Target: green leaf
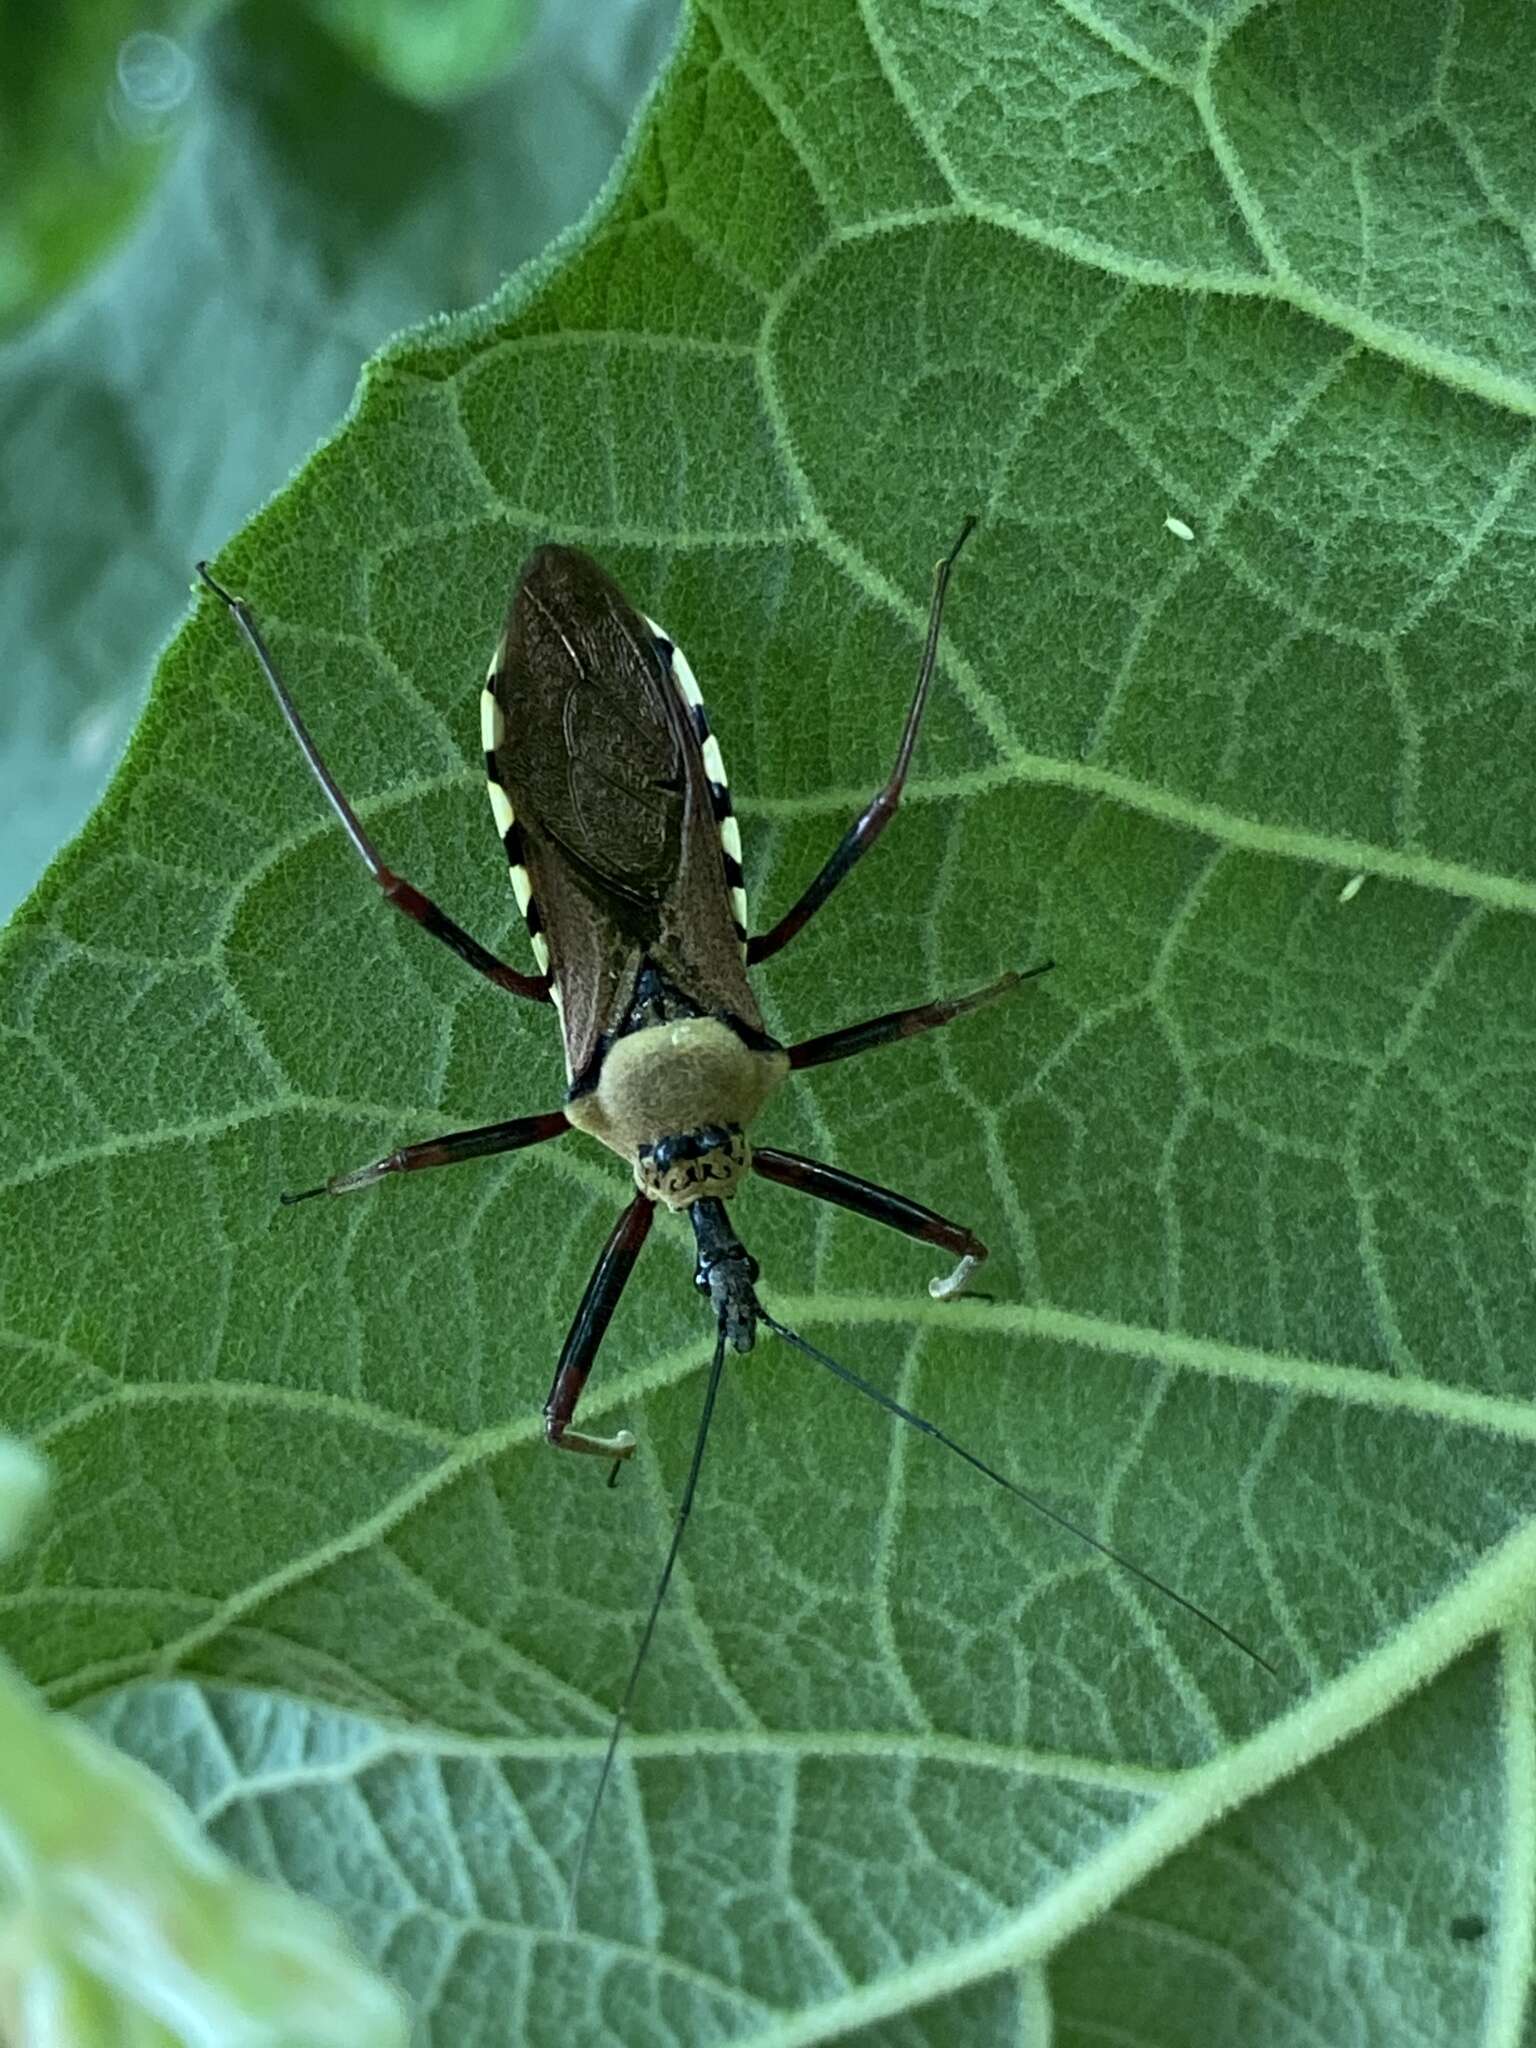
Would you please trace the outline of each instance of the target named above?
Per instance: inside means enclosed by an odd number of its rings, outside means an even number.
[[[580,1140],[280,1214],[275,1195],[406,1140],[557,1103],[564,1079],[551,1018],[506,1000],[377,904],[223,614],[209,602],[177,640],[110,799],[19,920],[8,945],[7,1411],[54,1459],[60,1511],[11,1581],[9,1636],[35,1678],[180,1780],[248,1859],[340,1905],[444,2041],[858,2041],[1516,2039],[1531,1954],[1533,1419],[1528,1397],[1536,825],[1528,802],[1533,302],[1518,237],[1534,161],[1522,95],[1534,31],[1498,9],[1400,20],[1361,5],[1176,15],[718,0],[693,29],[606,211],[487,310],[386,351],[344,431],[228,552],[325,750],[389,861],[508,958],[528,960],[478,786],[476,696],[517,560],[548,533],[589,544],[688,651],[730,762],[760,918],[784,907],[886,774],[919,655],[932,560],[973,508],[984,520],[953,584],[942,678],[899,825],[762,981],[770,1027],[792,1039],[1050,956],[1053,975],[949,1032],[808,1077],[773,1106],[761,1135],[910,1191],[992,1242],[987,1301],[932,1304],[918,1247],[765,1187],[737,1204],[773,1309],[1262,1647],[1281,1679],[770,1341],[730,1370],[689,1541],[596,1840],[576,1935],[563,1918],[576,1841],[687,1461],[707,1347],[682,1227],[660,1227],[611,1331],[582,1414],[639,1431],[642,1454],[615,1493],[539,1444],[542,1389],[626,1176]],[[129,1689],[180,1672],[229,1692]],[[251,1685],[314,1703],[275,1719]]]

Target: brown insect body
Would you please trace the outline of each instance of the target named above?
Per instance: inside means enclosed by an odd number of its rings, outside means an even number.
[[[746,935],[734,912],[742,877],[724,836],[735,832],[722,765],[691,675],[664,634],[637,613],[601,566],[577,549],[549,544],[526,562],[486,685],[482,722],[488,784],[517,894],[561,1014],[568,1076],[567,1119],[626,1159],[642,1189],[674,1209],[734,1192],[751,1159],[743,1131],[789,1071],[788,1055],[766,1032],[746,968]]]

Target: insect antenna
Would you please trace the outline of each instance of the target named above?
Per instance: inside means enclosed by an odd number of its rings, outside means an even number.
[[[1276,1679],[1281,1675],[1271,1662],[1202,1608],[1155,1575],[1137,1565],[1034,1494],[1010,1480],[929,1420],[922,1418],[856,1372],[832,1358],[765,1311],[760,1311],[762,1322],[775,1333],[909,1427],[932,1438],[984,1476],[1027,1504],[1030,1508],[1200,1620]]]
[[[692,1508],[725,1360],[727,1324],[721,1317],[690,1462],[675,1518],[670,1543],[621,1700],[614,1716],[596,1787],[589,1807],[574,1866],[567,1908],[568,1926],[575,1928],[580,1891],[593,1840],[599,1811],[609,1781],[618,1748],[680,1550],[682,1539]]]

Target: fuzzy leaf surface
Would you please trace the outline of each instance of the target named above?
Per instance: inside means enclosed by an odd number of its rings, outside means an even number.
[[[1519,2041],[1532,1945],[1533,1204],[1536,816],[1529,802],[1536,372],[1530,257],[1532,27],[1506,9],[1050,7],[716,0],[702,7],[606,214],[483,313],[400,344],[375,363],[354,418],[220,563],[257,607],[320,742],[391,864],[516,963],[529,960],[479,784],[477,694],[518,560],[549,535],[588,545],[689,653],[731,768],[760,923],[783,908],[886,774],[918,657],[931,563],[970,510],[983,519],[954,583],[942,679],[900,824],[761,982],[771,1029],[794,1039],[1051,956],[1053,975],[946,1034],[814,1074],[776,1101],[761,1130],[973,1222],[994,1248],[985,1301],[930,1303],[920,1248],[763,1186],[736,1205],[772,1308],[1259,1644],[1281,1680],[772,1343],[731,1370],[691,1535],[571,1933],[564,1881],[687,1459],[707,1345],[683,1230],[660,1228],[612,1329],[582,1414],[637,1429],[643,1452],[618,1490],[539,1445],[546,1377],[626,1178],[581,1139],[282,1214],[274,1196],[413,1138],[555,1105],[564,1083],[552,1017],[502,997],[376,903],[223,615],[206,603],[176,642],[108,802],[22,915],[7,946],[6,1421],[44,1444],[60,1477],[54,1520],[9,1582],[6,1638],[54,1698],[153,1723],[118,1737],[188,1783],[228,1838],[346,1911],[440,2042],[965,2043]],[[253,1685],[311,1703],[267,1722]],[[214,1691],[131,1691],[179,1672]]]

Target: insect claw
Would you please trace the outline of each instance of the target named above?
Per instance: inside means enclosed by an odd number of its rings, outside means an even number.
[[[966,1253],[948,1276],[931,1279],[929,1283],[929,1291],[932,1298],[938,1301],[952,1300],[964,1293],[971,1279],[981,1262],[977,1257]]]
[[[633,1455],[637,1447],[637,1439],[628,1429],[620,1429],[611,1437],[597,1437],[563,1428],[558,1435],[549,1433],[551,1426],[546,1421],[546,1441],[554,1448],[610,1458],[616,1471],[619,1464]],[[610,1475],[609,1486],[615,1483],[615,1477]]]

